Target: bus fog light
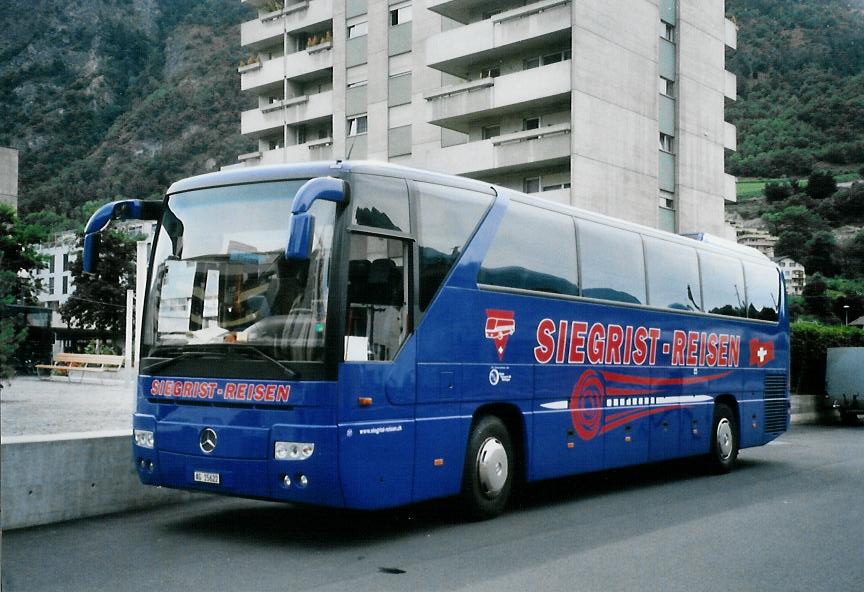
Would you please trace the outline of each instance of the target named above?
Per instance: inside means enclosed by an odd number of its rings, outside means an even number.
[[[144,448],[153,449],[154,447],[154,432],[145,430],[134,429],[134,437],[136,445]]]
[[[312,456],[314,449],[314,443],[289,442],[277,441],[274,448],[274,458],[277,460],[305,460]]]
[[[299,486],[305,488],[308,484],[308,478],[303,474],[299,474],[297,479]]]
[[[287,488],[291,486],[291,478],[286,474],[281,476],[281,481],[283,485],[283,486]]]

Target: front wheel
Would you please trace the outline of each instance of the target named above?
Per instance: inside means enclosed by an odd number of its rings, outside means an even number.
[[[709,456],[709,466],[715,473],[728,473],[736,465],[739,449],[739,433],[736,418],[731,408],[721,402],[715,405],[712,429],[711,450]]]
[[[480,419],[473,427],[468,444],[463,475],[462,497],[465,510],[469,517],[479,520],[492,518],[502,513],[510,496],[513,487],[514,457],[511,440],[506,427],[498,417],[487,416]]]

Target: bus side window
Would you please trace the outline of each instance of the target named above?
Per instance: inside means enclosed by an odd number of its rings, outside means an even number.
[[[745,292],[743,271],[740,261],[734,258],[722,255],[701,251],[699,255],[704,303],[704,312],[736,317],[745,317]]]
[[[516,202],[512,202],[482,264],[477,281],[482,284],[567,295],[578,296],[578,283],[575,229],[572,217]]]
[[[777,321],[779,314],[780,283],[778,271],[775,267],[767,265],[761,265],[745,262],[744,266],[746,279],[748,304],[747,313],[748,318],[770,321]]]
[[[645,237],[647,272],[649,293],[648,301],[651,306],[678,310],[701,311],[702,309],[698,262],[696,249],[651,237]]]
[[[419,309],[425,311],[492,202],[491,196],[468,190],[420,182],[415,182],[418,193],[419,241]]]
[[[408,257],[408,243],[400,240],[353,233],[350,239],[349,277],[346,328],[345,360],[392,360],[410,331],[406,284],[406,273]]]
[[[353,221],[356,225],[410,233],[409,208],[407,185],[405,179],[361,174],[355,174],[352,178],[352,194],[351,198],[354,209],[354,216]]]
[[[582,296],[592,298],[636,304],[646,304],[646,295],[644,261],[641,236],[636,233],[580,219],[578,223],[578,241],[582,271]]]

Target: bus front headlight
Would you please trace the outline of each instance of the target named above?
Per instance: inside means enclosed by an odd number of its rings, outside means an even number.
[[[305,460],[312,456],[314,449],[314,443],[276,441],[274,448],[274,458],[277,460]]]
[[[144,448],[153,449],[154,447],[154,432],[152,431],[135,429],[134,432],[134,438],[136,445]]]

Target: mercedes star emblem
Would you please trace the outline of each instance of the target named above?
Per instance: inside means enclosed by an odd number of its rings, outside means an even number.
[[[209,454],[216,448],[217,442],[217,433],[211,428],[205,428],[200,432],[199,443],[200,448],[205,454]]]

